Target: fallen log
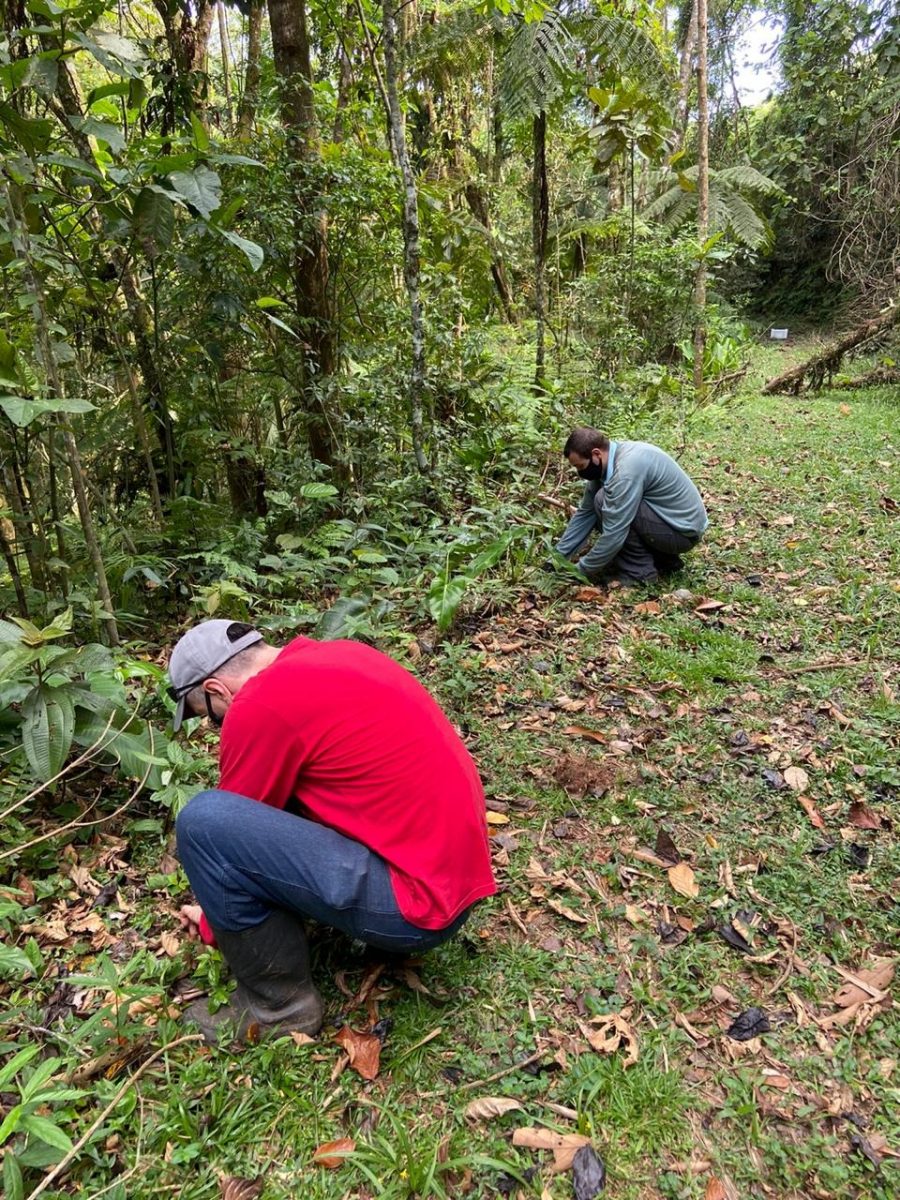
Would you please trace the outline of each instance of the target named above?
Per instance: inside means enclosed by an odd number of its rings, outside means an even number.
[[[882,386],[892,384],[900,384],[900,369],[883,366],[879,366],[856,377],[838,382],[833,385],[836,389],[845,390],[873,386]]]
[[[890,307],[844,336],[840,340],[803,363],[768,381],[763,389],[764,394],[780,393],[797,395],[804,390],[816,390],[822,387],[826,380],[830,383],[832,377],[839,368],[844,354],[893,327],[900,319],[900,305],[894,303]]]

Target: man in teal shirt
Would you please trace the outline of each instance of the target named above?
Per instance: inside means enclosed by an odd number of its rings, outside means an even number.
[[[562,452],[586,483],[583,498],[556,547],[558,553],[569,558],[596,528],[600,532],[592,548],[577,561],[578,569],[591,580],[612,577],[625,586],[655,583],[660,573],[669,573],[682,567],[681,555],[697,544],[708,526],[706,510],[696,486],[680,466],[666,453],[648,442],[614,441],[591,427],[579,427],[571,433]]]

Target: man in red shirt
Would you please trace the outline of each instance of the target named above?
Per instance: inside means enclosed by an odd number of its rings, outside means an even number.
[[[443,711],[417,680],[394,660],[363,644],[347,641],[317,642],[300,636],[281,649],[266,643],[259,631],[237,621],[209,620],[191,629],[176,645],[169,664],[177,730],[186,715],[206,715],[221,728],[219,787],[196,795],[180,813],[176,825],[178,852],[200,906],[182,909],[183,924],[222,951],[238,982],[230,1009],[211,1017],[202,1001],[190,1013],[212,1041],[224,1016],[266,1030],[316,1032],[322,1023],[322,1001],[310,978],[304,918],[311,918],[386,951],[423,952],[445,941],[464,923],[474,903],[496,891],[491,869],[483,789],[474,763]]]

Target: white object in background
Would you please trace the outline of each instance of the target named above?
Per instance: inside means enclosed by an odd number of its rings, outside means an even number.
[[[770,338],[776,340],[787,340],[789,333],[788,329],[770,328]]]

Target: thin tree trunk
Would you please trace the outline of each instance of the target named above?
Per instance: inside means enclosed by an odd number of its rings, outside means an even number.
[[[226,108],[228,128],[232,127],[233,116],[231,96],[228,48],[228,35],[225,8],[222,0],[218,0],[216,6],[220,44],[220,50],[223,78],[223,86]]]
[[[6,521],[0,517],[0,549],[11,578],[16,596],[19,615],[25,619],[29,619],[29,612],[27,604],[27,600],[13,547],[6,531]]]
[[[419,471],[424,474],[430,470],[425,448],[424,415],[426,372],[425,322],[420,290],[420,263],[418,198],[415,178],[409,160],[404,121],[399,99],[396,56],[396,30],[394,20],[393,0],[383,0],[383,34],[385,69],[385,84],[388,107],[387,115],[395,160],[403,181],[403,205],[404,279],[409,300],[412,343],[412,359],[409,378],[409,406],[414,455]]]
[[[304,347],[305,359],[302,384],[307,418],[307,438],[312,458],[330,467],[334,475],[344,483],[347,477],[326,403],[326,394],[336,367],[337,355],[335,322],[329,285],[328,218],[323,196],[314,180],[320,156],[307,19],[306,0],[268,0],[275,66],[282,85],[281,116],[288,135],[288,147],[293,163],[293,197],[295,225],[293,274],[298,331]]]
[[[475,218],[484,228],[491,251],[491,273],[501,304],[505,318],[509,324],[517,324],[517,319],[503,259],[494,238],[487,198],[478,183],[471,181],[465,185],[464,192],[469,208]]]
[[[247,58],[243,92],[239,109],[238,133],[240,138],[247,139],[251,136],[258,106],[261,75],[260,65],[261,57],[261,39],[264,5],[260,2],[252,3],[248,12],[247,39]]]
[[[690,16],[681,50],[680,57],[675,149],[680,149],[684,139],[687,125],[694,50],[698,40],[698,0],[693,0]]]
[[[112,330],[113,340],[121,362],[131,403],[132,414],[139,443],[148,474],[148,483],[152,510],[157,528],[161,530],[165,522],[162,505],[145,417],[131,367],[126,358],[122,344],[117,334]]]
[[[32,584],[38,591],[47,592],[47,580],[45,566],[47,555],[44,543],[31,511],[30,498],[26,489],[14,447],[11,447],[9,461],[3,465],[3,482],[13,515],[13,523],[17,528],[17,540],[21,543],[29,569]]]
[[[345,13],[343,28],[340,35],[338,90],[333,128],[333,141],[338,144],[344,141],[346,134],[344,118],[346,109],[349,103],[354,79],[353,70],[350,54],[352,47],[348,47],[348,31],[354,16],[352,6],[348,4]]]
[[[61,563],[67,563],[68,560],[59,494],[57,466],[57,435],[59,423],[55,416],[51,416],[46,444],[51,519],[56,534],[57,556]],[[63,597],[68,600],[68,576],[66,567],[61,567],[56,573]]]
[[[543,389],[545,384],[545,262],[549,207],[546,165],[546,113],[542,111],[534,115],[533,122],[532,234],[533,245],[536,331],[536,348],[534,386],[536,390]]]
[[[58,422],[62,431],[85,542],[95,570],[100,600],[106,615],[102,618],[110,646],[119,646],[117,625],[101,551],[86,494],[85,478],[80,456],[68,417],[64,414],[58,414]],[[51,395],[61,399],[65,394],[51,342],[44,293],[30,253],[27,228],[14,209],[11,195],[8,189],[6,199],[10,230],[15,252],[22,258],[33,297],[33,309],[38,338],[38,345]]]
[[[695,396],[699,401],[703,393],[703,363],[706,339],[705,317],[706,295],[706,267],[705,250],[709,227],[709,125],[707,71],[708,28],[707,23],[707,0],[697,0],[697,41],[698,55],[697,76],[698,98],[698,208],[697,235],[699,246],[699,257],[695,275],[694,288],[695,327],[693,340],[694,350],[693,376]]]
[[[149,405],[164,457],[166,490],[169,497],[175,494],[177,472],[174,431],[162,376],[158,366],[154,345],[155,320],[141,292],[139,282],[132,266],[122,251],[114,249],[112,255],[131,321],[136,357],[143,379]],[[60,59],[57,80],[57,97],[65,116],[82,118],[84,110],[77,80],[64,59]],[[72,139],[80,158],[95,169],[93,153],[87,137],[73,126]],[[88,217],[93,229],[98,229],[96,215]],[[52,43],[45,43],[45,48],[53,48]],[[104,197],[95,195],[98,202]]]

